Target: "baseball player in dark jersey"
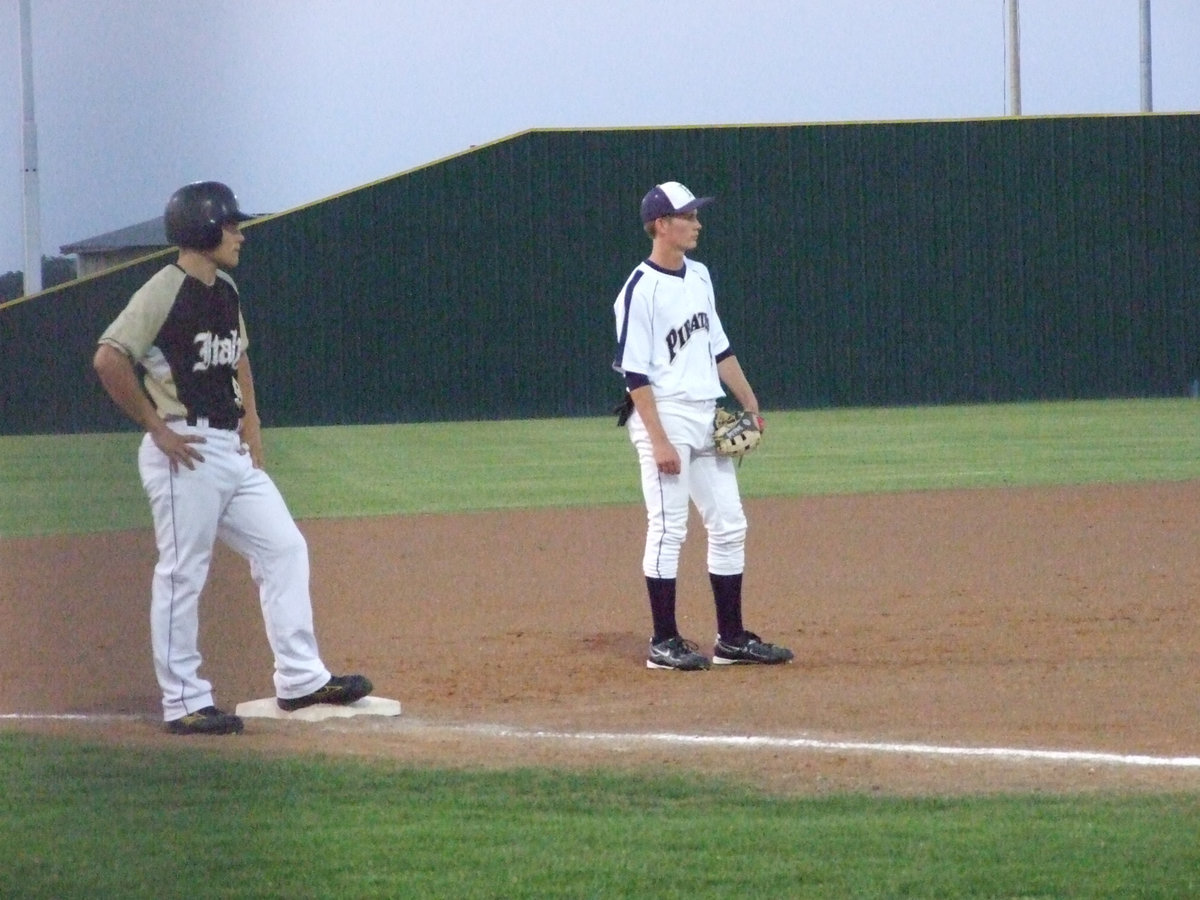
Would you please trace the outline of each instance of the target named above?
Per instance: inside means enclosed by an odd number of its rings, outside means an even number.
[[[220,182],[198,182],[181,187],[168,201],[164,218],[168,240],[180,247],[177,261],[164,267],[139,289],[101,337],[93,363],[104,388],[119,407],[145,431],[138,454],[139,472],[150,503],[159,555],[151,587],[151,631],[153,655],[167,730],[178,734],[225,734],[243,731],[242,719],[216,707],[211,684],[199,675],[198,606],[217,538],[247,559],[259,591],[267,637],[274,656],[274,685],[279,708],[290,711],[318,703],[350,704],[370,694],[373,684],[362,675],[332,676],[320,658],[313,628],[307,545],[275,484],[262,468],[263,454],[245,327],[236,286],[227,271],[237,266],[244,237],[238,223],[247,219],[231,190]]]
[[[791,650],[766,642],[742,625],[742,593],[746,523],[732,459],[716,455],[713,434],[716,400],[725,394],[722,383],[744,409],[758,413],[758,401],[733,352],[718,315],[708,268],[685,255],[696,246],[701,228],[697,211],[712,202],[712,197],[697,198],[679,182],[666,182],[651,189],[640,204],[643,227],[652,242],[651,255],[630,274],[614,303],[618,348],[613,368],[623,374],[628,395],[623,419],[638,456],[648,523],[643,564],[654,629],[646,665],[650,668],[690,670],[708,669],[711,661],[679,633],[676,620],[677,565],[687,526],[689,501],[695,504],[708,534],[707,562],[716,608],[717,631],[712,664],[783,664],[793,659]]]

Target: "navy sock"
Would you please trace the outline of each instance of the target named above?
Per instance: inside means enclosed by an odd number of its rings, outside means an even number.
[[[715,601],[718,632],[721,637],[727,639],[735,639],[741,635],[744,630],[742,619],[742,587],[743,575],[739,573],[734,575],[718,575],[709,573]]]
[[[646,577],[646,581],[654,629],[654,639],[655,643],[679,635],[676,619],[676,579],[666,579]]]

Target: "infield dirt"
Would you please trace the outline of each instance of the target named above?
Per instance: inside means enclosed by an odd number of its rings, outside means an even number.
[[[0,541],[0,715],[0,727],[87,736],[108,742],[177,746],[182,740],[250,752],[344,754],[447,767],[555,766],[711,772],[781,792],[977,793],[998,791],[1193,790],[1200,788],[1200,767],[978,758],[786,745],[725,747],[675,742],[645,735],[755,736],[853,742],[1103,752],[1179,759],[1200,756],[1200,635],[1196,599],[1200,589],[1200,481],[1135,485],[943,491],[747,501],[750,524],[745,612],[747,626],[796,651],[796,663],[777,667],[724,667],[692,674],[644,668],[649,621],[639,566],[645,513],[634,506],[300,522],[310,546],[318,640],[331,670],[366,672],[380,695],[402,701],[402,717],[339,719],[318,723],[253,720],[237,738],[179,738],[162,733],[148,638],[147,594],[155,554],[150,531]],[[271,694],[271,660],[247,566],[221,548],[201,607],[204,669],[224,707]],[[715,621],[704,565],[704,530],[694,518],[681,565],[679,617],[683,634],[710,650]],[[85,714],[85,718],[19,718],[14,715]]]

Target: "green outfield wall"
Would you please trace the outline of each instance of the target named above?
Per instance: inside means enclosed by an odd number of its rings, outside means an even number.
[[[260,401],[268,426],[597,415],[610,409],[622,389],[612,370],[612,303],[627,273],[649,250],[638,219],[639,197],[655,182],[676,178],[719,201],[705,213],[698,257],[713,270],[722,319],[765,407],[796,408],[1183,395],[1200,373],[1200,115],[1152,115],[925,122],[527,132],[249,225],[236,280],[242,289]],[[138,285],[170,257],[164,254],[0,308],[1,429],[5,434],[110,430],[124,426],[89,370],[94,339]],[[262,203],[235,184],[244,206],[256,210]]]

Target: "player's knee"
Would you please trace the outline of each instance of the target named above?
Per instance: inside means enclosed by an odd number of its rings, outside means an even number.
[[[670,543],[676,545],[682,545],[687,536],[688,524],[686,515],[679,517],[674,516],[668,517],[657,517],[650,519],[648,532],[649,540],[656,543]]]
[[[302,533],[297,529],[291,537],[285,542],[281,548],[281,552],[290,556],[302,556],[307,558],[308,552],[307,542]]]
[[[711,522],[708,528],[709,544],[724,545],[744,545],[749,524],[744,516],[736,516]]]
[[[730,541],[721,543],[709,543],[707,558],[709,571],[716,574],[735,574],[744,570],[745,564],[745,541]]]
[[[264,551],[264,555],[275,561],[308,559],[308,548],[306,540],[298,528],[292,528],[276,537]]]
[[[675,554],[679,553],[686,539],[687,532],[685,527],[680,529],[671,529],[665,530],[654,535],[648,543],[652,544],[660,548],[665,548]]]

